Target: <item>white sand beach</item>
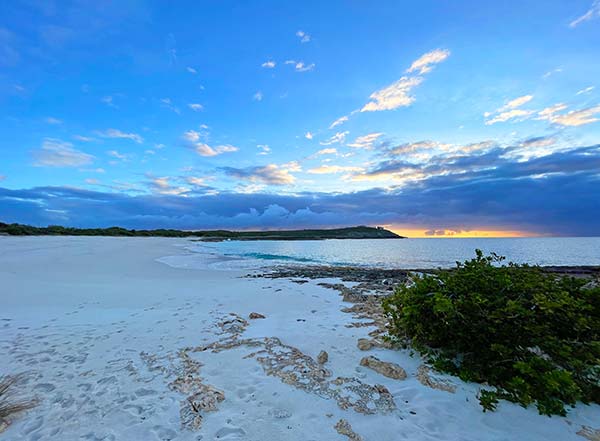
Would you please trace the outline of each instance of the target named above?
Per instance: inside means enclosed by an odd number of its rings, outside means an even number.
[[[206,270],[183,265],[191,258],[184,239],[83,237],[0,237],[0,375],[26,372],[29,376],[22,393],[37,396],[40,405],[16,418],[0,436],[0,440],[20,441],[49,440],[256,440],[333,440],[362,439],[367,441],[430,440],[498,441],[503,440],[584,440],[585,428],[600,429],[600,406],[579,405],[565,417],[542,417],[533,406],[527,409],[502,401],[496,412],[483,413],[476,397],[480,385],[464,383],[453,377],[436,376],[456,388],[454,392],[431,388],[418,380],[417,371],[423,360],[409,352],[375,348],[363,352],[356,346],[359,338],[369,338],[370,326],[348,326],[358,320],[342,309],[349,306],[335,290],[319,286],[314,279],[300,284],[284,279],[245,278],[246,271]],[[359,363],[367,355],[398,364],[407,372],[407,379],[391,379]],[[316,360],[320,351],[328,352],[328,361],[321,365]],[[264,315],[265,319],[249,319],[252,311]],[[352,427],[350,431],[338,423],[342,418]]]

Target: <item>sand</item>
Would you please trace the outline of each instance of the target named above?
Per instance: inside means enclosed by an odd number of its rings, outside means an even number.
[[[497,412],[483,413],[475,397],[480,386],[448,377],[441,378],[455,386],[455,393],[429,387],[418,380],[422,360],[408,352],[376,348],[363,352],[356,347],[359,338],[367,338],[371,327],[346,327],[355,320],[341,309],[348,307],[337,291],[318,285],[321,279],[299,284],[286,279],[243,278],[247,271],[203,269],[186,249],[187,239],[142,238],[0,237],[0,374],[27,372],[29,380],[22,386],[23,392],[40,400],[38,407],[12,420],[0,440],[211,440],[215,439],[274,440],[513,440],[582,440],[582,427],[600,428],[600,406],[579,405],[565,418],[539,416],[535,408],[524,408],[502,401]],[[396,363],[407,372],[406,380],[391,379],[359,364],[364,356],[374,356],[383,361]],[[320,351],[328,352],[328,360],[322,365],[316,361]],[[252,311],[264,315],[264,319],[248,319]]]

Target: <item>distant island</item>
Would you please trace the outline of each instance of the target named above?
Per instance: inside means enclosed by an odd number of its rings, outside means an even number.
[[[314,240],[337,239],[400,239],[405,238],[381,227],[360,226],[331,229],[272,230],[264,231],[240,231],[218,230],[189,231],[172,229],[159,229],[145,230],[127,229],[119,227],[99,228],[77,228],[58,226],[37,227],[20,224],[8,224],[0,222],[0,235],[21,236],[100,236],[123,237],[190,237],[205,241],[240,240]]]

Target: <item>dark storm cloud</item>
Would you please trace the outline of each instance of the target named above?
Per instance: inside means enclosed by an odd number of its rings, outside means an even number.
[[[339,194],[313,193],[300,193],[296,195],[223,193],[212,195],[193,193],[186,197],[163,195],[131,195],[99,192],[63,187],[42,187],[19,190],[0,189],[0,221],[19,222],[41,225],[56,223],[82,227],[119,225],[132,228],[172,227],[177,228],[246,228],[323,227],[356,224],[409,224],[431,230],[434,236],[438,230],[461,230],[490,227],[560,235],[600,235],[600,146],[591,146],[524,161],[511,159],[507,149],[496,149],[474,156],[459,156],[419,167],[426,173],[443,169],[447,172],[391,190],[377,188],[359,192]],[[392,170],[389,162],[379,165],[380,169]]]

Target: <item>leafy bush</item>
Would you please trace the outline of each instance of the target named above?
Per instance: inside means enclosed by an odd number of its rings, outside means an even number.
[[[487,256],[477,249],[475,259],[457,264],[455,269],[441,272],[435,276],[424,276],[416,279],[413,286],[400,286],[392,296],[384,300],[384,308],[389,318],[389,333],[392,338],[411,345],[425,355],[436,369],[459,376],[463,380],[490,384],[495,389],[482,391],[479,398],[484,410],[494,410],[499,399],[506,399],[526,406],[535,402],[540,413],[565,415],[565,405],[574,405],[577,401],[600,403],[600,288],[582,289],[585,281],[569,277],[558,277],[544,273],[540,267],[513,264],[499,265],[503,258],[494,254]]]

